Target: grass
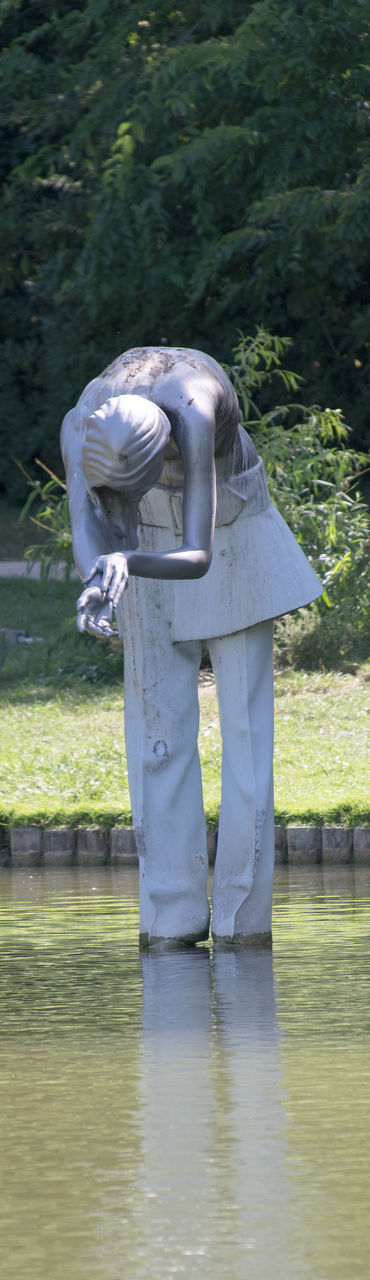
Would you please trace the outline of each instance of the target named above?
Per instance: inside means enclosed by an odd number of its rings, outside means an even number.
[[[123,731],[122,658],[119,641],[102,646],[92,638],[77,635],[73,614],[79,584],[4,581],[1,588],[1,626],[25,629],[46,639],[44,645],[3,647],[2,662],[0,780],[0,819],[1,823],[64,825],[104,823],[108,825],[131,821]],[[351,673],[284,670],[276,675],[275,813],[277,822],[362,825],[370,820],[366,791],[365,753],[367,668]],[[199,741],[207,821],[216,824],[219,810],[221,753],[215,690],[212,676],[202,673],[200,685],[201,728]]]

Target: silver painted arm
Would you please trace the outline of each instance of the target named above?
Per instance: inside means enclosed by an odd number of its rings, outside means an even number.
[[[88,577],[93,563],[100,556],[109,553],[109,542],[103,523],[99,521],[87,489],[82,466],[81,447],[81,437],[76,429],[73,409],[64,419],[61,432],[61,449],[65,469],[67,490],[71,524],[74,559],[77,570],[83,580]]]
[[[214,412],[211,398],[197,394],[197,404],[179,408],[178,398],[173,407],[173,433],[184,467],[183,520],[183,542],[179,549],[161,553],[148,553],[131,549],[124,554],[119,551],[112,553],[105,544],[104,533],[86,489],[82,468],[80,438],[73,424],[73,411],[64,421],[62,431],[62,449],[66,470],[74,551],[77,568],[87,585],[78,602],[78,627],[99,636],[112,634],[111,625],[112,610],[118,603],[127,584],[128,575],[168,579],[199,578],[207,572],[212,559],[216,498],[216,478],[214,458]]]
[[[199,578],[207,572],[212,558],[216,501],[216,478],[214,458],[214,417],[211,407],[206,413],[197,406],[173,428],[173,434],[184,464],[183,527],[183,539],[181,548],[163,553],[147,553],[139,551],[128,551],[127,558],[129,573],[138,576],[176,579]]]
[[[104,528],[104,522],[99,520],[86,487],[82,466],[81,453],[81,440],[75,425],[74,413],[72,410],[63,421],[61,435],[61,448],[66,474],[66,481],[71,522],[73,550],[76,567],[83,581],[89,582],[88,597],[86,591],[82,593],[77,603],[77,625],[79,630],[83,631],[87,630],[100,638],[116,634],[111,627],[113,604],[102,588],[102,572],[92,572],[92,567],[100,558],[109,556],[108,528]]]

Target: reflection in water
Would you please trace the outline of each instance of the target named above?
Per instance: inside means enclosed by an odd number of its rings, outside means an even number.
[[[136,1195],[141,1140],[138,1086],[138,1047],[141,1006],[141,976],[136,942],[137,916],[136,898],[126,901],[112,896],[112,882],[94,877],[88,874],[47,877],[4,877],[1,926],[2,956],[0,976],[3,1038],[0,1065],[2,1108],[0,1143],[3,1188],[0,1274],[4,1265],[4,1279],[57,1280],[135,1275],[139,1210]],[[122,1271],[122,1244],[128,1267]]]
[[[302,1219],[291,1223],[291,1248],[308,1274],[316,1278],[334,1277],[338,1280],[363,1280],[369,1273],[370,1119],[370,946],[370,871],[328,868],[311,878],[290,871],[290,895],[281,895],[277,902],[280,940],[275,966],[280,988],[279,1011],[283,1029],[282,1060],[286,1090],[287,1165],[304,1209]]]
[[[270,1280],[280,1275],[289,1280],[367,1280],[368,1262],[369,997],[370,876],[346,869],[324,872],[318,867],[309,872],[282,870],[277,878],[273,951],[216,952],[206,946],[180,953],[139,953],[136,874],[91,871],[39,874],[3,873],[0,881],[1,1107],[0,1159],[3,1176],[0,1270],[6,1280],[66,1280],[145,1280],[176,1276],[226,1280]]]
[[[145,954],[142,959],[143,981],[143,1123],[145,1158],[145,1188],[148,1199],[146,1238],[152,1243],[155,1275],[186,1274],[242,1277],[249,1273],[255,1277],[272,1275],[277,1251],[285,1262],[284,1225],[281,1220],[281,1204],[288,1192],[284,1166],[284,1113],[282,1108],[279,1057],[279,1037],[276,1023],[271,952],[218,953],[211,963],[208,950],[199,953],[182,953],[175,957],[169,969],[167,955]]]

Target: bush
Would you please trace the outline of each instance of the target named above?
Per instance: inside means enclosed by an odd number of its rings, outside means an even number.
[[[72,537],[69,514],[68,498],[65,483],[36,458],[37,465],[48,475],[49,479],[43,482],[30,476],[21,463],[17,463],[27,481],[29,493],[20,515],[20,523],[28,516],[35,502],[39,504],[36,508],[37,514],[31,518],[37,529],[44,534],[43,544],[31,545],[26,549],[25,556],[31,563],[36,560],[41,563],[41,578],[47,578],[53,564],[63,565],[64,577],[68,579],[74,563],[73,558]]]
[[[254,338],[241,337],[235,350],[233,364],[227,370],[233,382],[243,411],[244,423],[264,461],[272,498],[303,548],[324,587],[323,597],[294,618],[290,617],[279,624],[278,643],[287,649],[290,657],[306,666],[348,664],[365,660],[368,650],[370,592],[368,572],[368,553],[370,542],[368,513],[360,491],[360,476],[367,458],[348,447],[349,429],[340,410],[314,406],[308,408],[294,401],[264,413],[258,408],[258,398],[263,399],[267,382],[279,381],[285,392],[297,392],[301,380],[282,364],[291,344],[290,339],[280,339],[259,328]]]

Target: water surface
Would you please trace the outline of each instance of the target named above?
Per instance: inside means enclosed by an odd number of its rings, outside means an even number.
[[[2,1177],[0,1270],[5,1280],[158,1280],[174,1276],[207,1280],[302,1280],[368,1280],[369,1206],[370,1036],[369,988],[370,872],[342,868],[289,871],[281,867],[276,880],[273,951],[216,953],[207,945],[176,954],[138,953],[137,873],[128,871],[2,872],[0,879],[1,1108],[0,1153]]]

